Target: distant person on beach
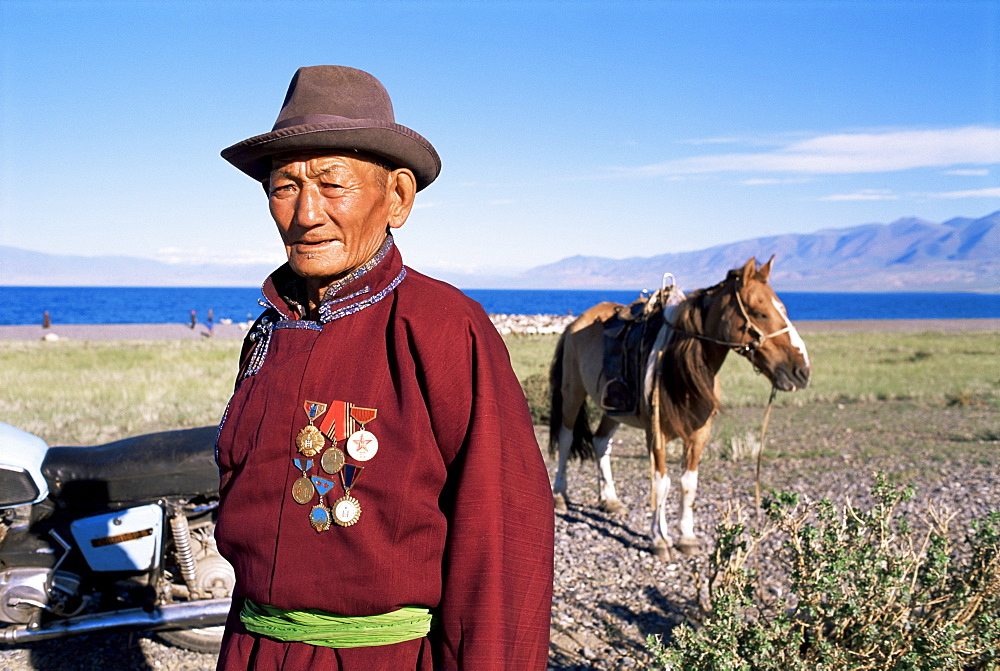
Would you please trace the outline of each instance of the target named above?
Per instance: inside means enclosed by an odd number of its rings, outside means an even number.
[[[191,310],[190,315],[190,326],[192,330],[196,328],[197,322],[196,312],[195,310]]]
[[[297,70],[272,131],[228,147],[221,156],[262,184],[288,259],[262,286],[266,308],[244,340],[236,387],[218,436],[221,500],[216,536],[220,550],[236,569],[237,586],[218,669],[420,669],[545,669],[547,664],[553,569],[553,508],[549,483],[525,400],[500,336],[481,307],[456,289],[405,267],[390,231],[405,223],[417,193],[437,178],[441,163],[432,145],[416,132],[395,123],[389,94],[373,75],[346,66],[315,66]]]
[[[214,336],[214,313],[212,308],[209,308],[207,312],[206,324],[209,338]]]
[[[51,327],[51,320],[49,311],[45,310],[43,313],[42,324],[42,328],[47,329]]]

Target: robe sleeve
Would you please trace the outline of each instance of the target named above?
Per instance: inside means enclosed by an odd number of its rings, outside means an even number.
[[[485,314],[470,327],[464,361],[451,358],[446,384],[453,411],[460,409],[464,432],[456,438],[462,442],[448,465],[448,478],[440,503],[450,523],[443,561],[443,587],[435,665],[445,669],[545,669],[547,664],[553,575],[553,507],[547,472],[536,440],[525,397],[511,367],[506,347]]]

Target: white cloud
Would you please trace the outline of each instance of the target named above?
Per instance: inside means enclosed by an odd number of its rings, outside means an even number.
[[[875,201],[898,200],[899,196],[884,190],[876,190],[871,189],[867,190],[861,190],[857,192],[848,194],[835,194],[818,198],[822,201],[835,202],[858,201]]]
[[[204,264],[209,263],[225,265],[245,265],[258,264],[277,265],[284,263],[287,259],[283,252],[254,250],[227,250],[223,252],[203,247],[188,249],[176,247],[169,247],[156,250],[151,258],[165,263],[176,264]]]
[[[743,180],[739,183],[746,186],[763,186],[787,184],[795,184],[806,183],[812,180],[809,178],[754,178]]]
[[[994,187],[975,190],[954,191],[925,194],[930,198],[948,199],[983,198],[1000,198],[1000,187]]]
[[[654,176],[667,175],[736,172],[819,174],[847,174],[892,172],[921,168],[945,167],[959,165],[983,165],[1000,164],[1000,128],[982,127],[965,127],[950,129],[833,134],[796,141],[771,151],[694,156],[639,167],[629,172]]]
[[[989,176],[989,169],[956,169],[954,170],[948,170],[943,173],[947,175],[962,176]]]

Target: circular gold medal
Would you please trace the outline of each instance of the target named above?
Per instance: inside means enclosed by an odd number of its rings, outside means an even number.
[[[362,462],[370,460],[377,453],[379,446],[378,440],[372,433],[362,429],[355,432],[348,438],[347,445],[347,450],[350,456],[354,459]]]
[[[336,501],[333,506],[332,510],[335,523],[340,526],[345,527],[353,525],[359,520],[361,513],[361,508],[359,502],[354,498],[347,494]]]
[[[321,431],[311,423],[301,429],[295,440],[298,451],[306,457],[310,457],[314,456],[320,452],[325,444],[325,440]]]
[[[321,458],[321,466],[325,472],[332,475],[338,473],[345,463],[345,454],[338,448],[332,446],[324,452]]]
[[[315,493],[315,489],[311,481],[306,477],[299,477],[293,484],[291,491],[293,499],[298,503],[303,505],[309,503],[312,499]]]

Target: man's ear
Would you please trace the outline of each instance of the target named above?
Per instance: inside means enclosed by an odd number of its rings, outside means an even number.
[[[388,196],[390,200],[387,225],[391,228],[400,228],[406,221],[413,206],[416,190],[416,182],[413,172],[407,168],[400,168],[391,171],[387,185]]]

